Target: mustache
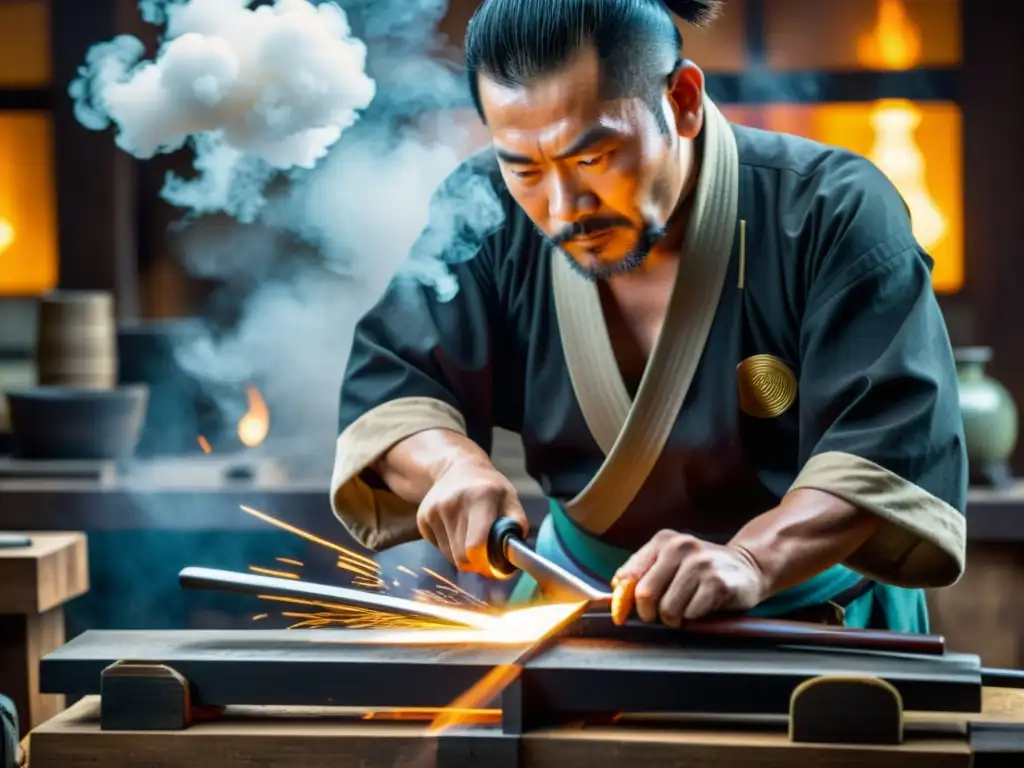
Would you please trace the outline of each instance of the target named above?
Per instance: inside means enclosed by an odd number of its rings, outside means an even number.
[[[549,239],[555,244],[560,245],[577,238],[617,228],[633,228],[633,223],[623,217],[593,217],[566,226]]]

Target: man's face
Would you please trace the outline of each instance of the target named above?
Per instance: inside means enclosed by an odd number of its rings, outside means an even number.
[[[600,92],[600,64],[593,49],[583,51],[565,70],[524,87],[507,88],[481,76],[480,96],[505,182],[510,192],[541,232],[570,256],[576,269],[594,278],[608,277],[637,267],[665,234],[666,227],[680,197],[691,148],[690,140],[700,131],[702,80],[698,69],[687,67],[662,98],[663,124],[642,98],[602,99]]]

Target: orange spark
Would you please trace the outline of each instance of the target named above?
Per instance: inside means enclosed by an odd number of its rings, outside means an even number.
[[[301,580],[299,576],[295,574],[287,572],[274,570],[250,565],[248,570],[264,575],[297,580]]]
[[[471,601],[485,606],[488,604],[464,590],[456,584],[437,573],[431,569],[424,567],[423,571],[439,582],[454,590],[461,595],[467,598]]]
[[[327,540],[323,539],[301,529],[272,517],[264,513],[244,505],[240,505],[241,510],[262,520],[303,538],[307,540],[338,552],[345,558],[355,563],[361,564],[374,571],[380,571],[380,566],[373,560]]]
[[[440,711],[427,729],[427,733],[434,735],[439,734],[452,727],[467,724],[473,720],[473,716],[504,689],[518,678],[522,668],[516,664],[508,664],[494,667],[476,683],[463,693],[449,706]]]
[[[212,447],[206,437],[200,434],[197,438],[197,442],[199,446],[204,453],[208,454],[212,453]]]

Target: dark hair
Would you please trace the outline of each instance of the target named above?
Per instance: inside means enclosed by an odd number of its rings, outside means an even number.
[[[483,75],[504,86],[524,85],[534,78],[552,73],[564,66],[587,44],[595,45],[601,66],[602,92],[608,98],[635,96],[643,98],[663,123],[662,113],[658,107],[663,89],[678,66],[682,49],[682,38],[669,12],[673,11],[686,21],[696,25],[707,23],[717,15],[722,0],[539,0],[485,0],[469,22],[465,47],[470,90],[478,114],[486,122],[479,95],[478,75]]]

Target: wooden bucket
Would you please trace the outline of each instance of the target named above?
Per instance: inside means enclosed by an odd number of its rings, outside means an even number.
[[[110,389],[117,385],[117,338],[113,296],[104,292],[77,292],[57,291],[44,295],[40,301],[37,322],[36,366],[39,385],[99,389]]]

